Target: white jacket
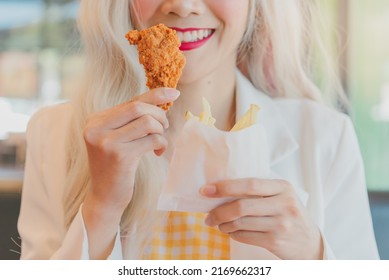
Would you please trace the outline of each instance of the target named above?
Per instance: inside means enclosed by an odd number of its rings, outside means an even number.
[[[275,173],[292,183],[300,200],[304,203],[313,220],[321,230],[324,241],[326,259],[379,259],[374,235],[365,184],[364,169],[355,133],[350,119],[345,115],[308,100],[272,99],[257,90],[238,72],[236,104],[238,119],[253,102],[261,106],[260,120],[267,132],[271,158],[271,168]],[[31,120],[27,132],[27,157],[20,215],[18,223],[18,227],[22,242],[22,259],[88,259],[88,241],[80,210],[67,231],[64,225],[64,212],[62,206],[62,197],[65,187],[65,141],[71,113],[71,104],[64,104],[40,110]],[[264,249],[239,243],[231,253],[231,259],[269,259],[275,257]],[[119,233],[110,258],[115,259],[123,258]]]

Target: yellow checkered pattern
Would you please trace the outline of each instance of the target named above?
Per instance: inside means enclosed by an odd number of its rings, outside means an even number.
[[[202,259],[211,260],[225,260],[230,258],[229,253],[229,236],[221,232],[216,228],[210,227],[204,224],[206,214],[200,213],[174,212],[170,212],[168,217],[166,223],[158,227],[150,245],[144,250],[143,259],[154,260],[160,260],[164,259],[171,260],[198,260]]]

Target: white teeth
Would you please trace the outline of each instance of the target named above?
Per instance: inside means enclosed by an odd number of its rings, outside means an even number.
[[[182,43],[184,38],[183,37],[183,33],[181,32],[177,32],[179,31],[176,32],[178,37],[179,37],[179,38]]]
[[[206,30],[200,30],[183,32],[177,31],[177,34],[181,41],[181,42],[185,43],[188,42],[193,42],[204,39],[205,38],[209,36],[212,32],[212,30],[208,29]]]
[[[194,36],[192,37],[193,32],[185,32],[184,34],[183,41],[186,42],[192,42],[192,40]]]

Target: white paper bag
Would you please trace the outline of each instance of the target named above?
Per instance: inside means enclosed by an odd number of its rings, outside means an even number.
[[[199,193],[199,189],[206,184],[223,180],[255,177],[260,178],[269,178],[270,174],[269,153],[265,129],[260,123],[239,131],[231,132],[221,131],[213,127],[207,126],[195,119],[191,119],[185,125],[177,141],[172,157],[166,183],[161,193],[158,204],[158,210],[169,211],[202,212],[208,212],[214,208],[235,198],[206,198]]]

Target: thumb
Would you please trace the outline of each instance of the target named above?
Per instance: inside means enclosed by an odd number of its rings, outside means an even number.
[[[135,97],[133,100],[142,102],[154,105],[160,105],[171,102],[175,101],[180,95],[179,91],[173,88],[156,88],[140,95]]]

